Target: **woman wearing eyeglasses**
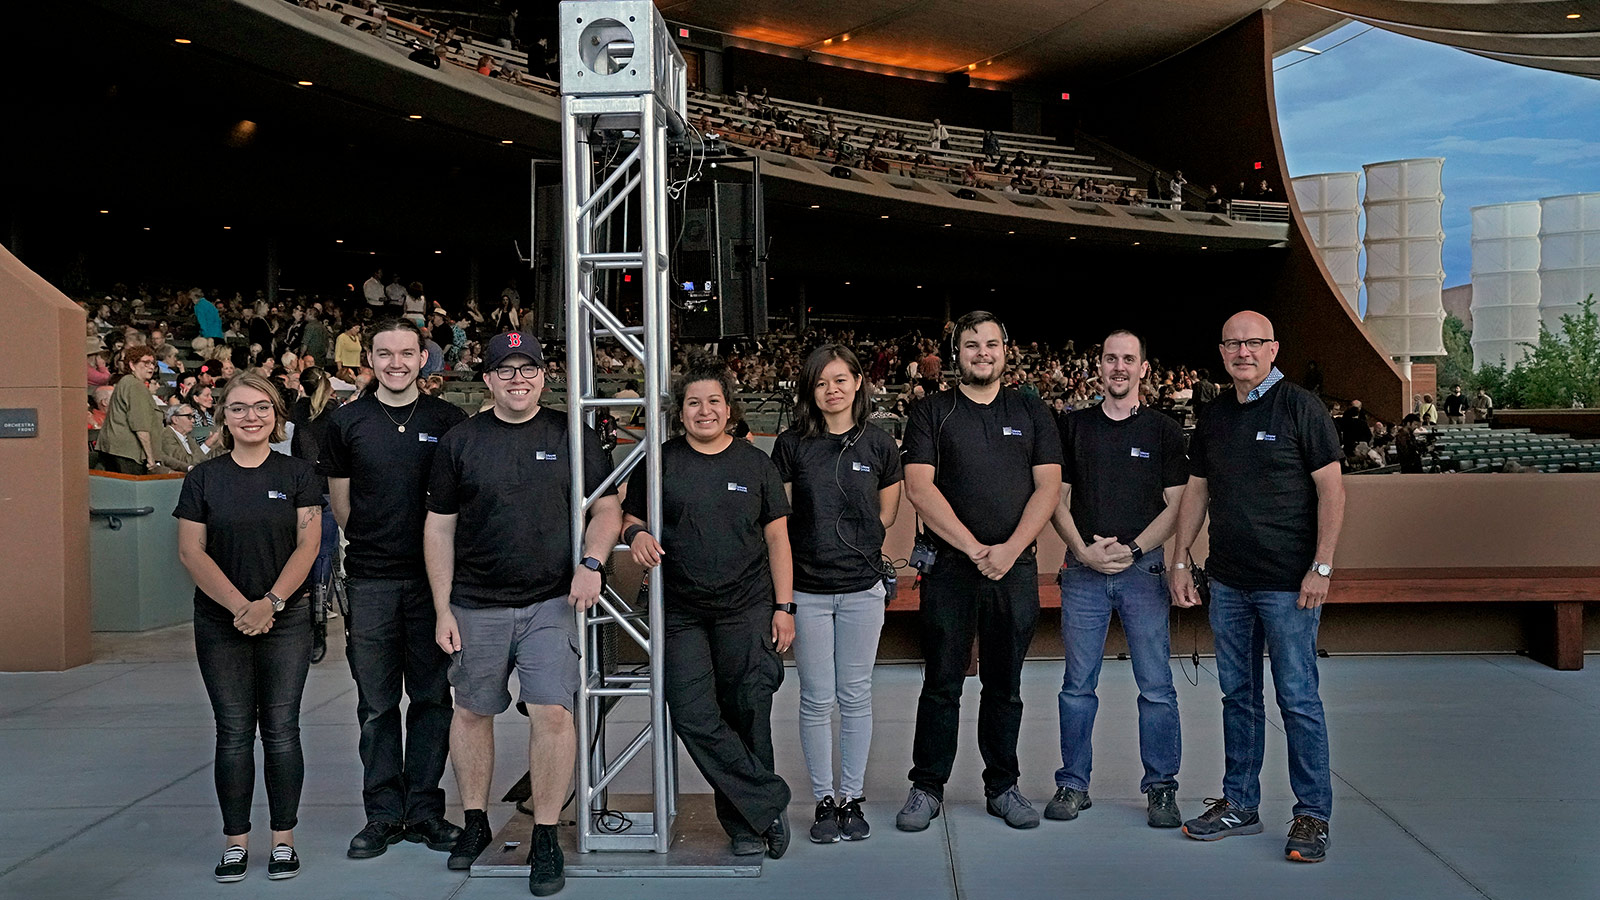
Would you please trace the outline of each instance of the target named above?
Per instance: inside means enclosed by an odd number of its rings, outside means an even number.
[[[304,587],[321,542],[322,487],[311,463],[272,451],[269,443],[284,440],[286,413],[280,394],[266,378],[246,371],[228,380],[217,403],[223,428],[222,446],[231,453],[196,465],[185,480],[177,507],[179,558],[196,584],[194,625],[197,659],[216,719],[215,784],[223,816],[224,855],[214,871],[218,882],[234,882],[245,878],[255,773],[254,739],[259,728],[263,746],[273,848],[266,875],[270,879],[292,878],[300,870],[293,835],[305,771],[299,736],[299,710],[311,651],[311,622]]]

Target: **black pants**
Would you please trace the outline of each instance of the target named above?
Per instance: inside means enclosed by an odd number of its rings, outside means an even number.
[[[131,475],[149,475],[147,466],[141,461],[108,453],[101,450],[99,457],[99,466],[101,471]]]
[[[941,800],[957,751],[960,699],[975,634],[978,640],[981,689],[977,741],[985,766],[983,775],[986,796],[997,796],[1016,784],[1020,773],[1016,750],[1023,706],[1020,694],[1021,669],[1039,614],[1037,566],[1032,550],[1025,553],[1001,581],[989,581],[964,554],[947,547],[941,550],[935,568],[923,578],[920,606],[925,676],[918,704],[910,781]]]
[[[404,824],[421,822],[445,814],[445,792],[439,785],[445,769],[453,703],[448,678],[449,658],[434,641],[436,619],[428,583],[424,578],[378,579],[351,577],[346,584],[349,607],[347,657],[358,691],[359,751],[363,766],[363,799],[367,821]],[[403,693],[409,699],[402,736],[400,705]]]
[[[261,636],[245,636],[228,620],[197,611],[194,621],[197,660],[216,719],[215,780],[226,836],[248,835],[255,780],[255,737],[259,726],[265,761],[265,779],[272,830],[294,829],[305,775],[299,728],[300,705],[307,675],[312,638],[309,606],[302,594],[276,616],[272,630]]]
[[[734,839],[762,834],[787,806],[791,796],[787,783],[775,772],[770,720],[773,696],[784,678],[782,659],[770,643],[772,612],[770,604],[761,602],[752,608],[703,614],[668,608],[666,616],[666,694],[676,734],[713,789],[717,815],[726,832]]]

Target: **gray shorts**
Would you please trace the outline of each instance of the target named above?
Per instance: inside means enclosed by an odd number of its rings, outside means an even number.
[[[455,703],[473,713],[489,716],[505,711],[512,702],[507,680],[514,668],[518,676],[520,701],[527,705],[560,706],[571,712],[579,682],[578,638],[575,611],[562,596],[518,608],[471,608],[450,604],[458,626],[462,648],[452,656],[448,679],[455,690]]]

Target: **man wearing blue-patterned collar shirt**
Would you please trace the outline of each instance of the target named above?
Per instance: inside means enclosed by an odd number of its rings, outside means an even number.
[[[1223,705],[1225,764],[1222,792],[1203,814],[1184,823],[1184,834],[1200,841],[1262,832],[1258,809],[1265,736],[1263,649],[1270,650],[1274,685],[1288,744],[1290,783],[1297,800],[1285,850],[1288,860],[1319,863],[1326,856],[1332,800],[1326,721],[1318,690],[1316,639],[1344,510],[1340,440],[1326,409],[1315,395],[1285,380],[1274,364],[1279,346],[1270,320],[1247,310],[1231,317],[1223,326],[1219,348],[1234,387],[1206,406],[1198,420],[1189,450],[1191,474],[1181,499],[1170,579],[1175,606],[1192,607],[1201,603],[1188,556],[1206,516],[1210,514],[1210,612]]]

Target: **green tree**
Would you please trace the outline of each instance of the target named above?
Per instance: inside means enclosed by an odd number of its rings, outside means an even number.
[[[1555,333],[1542,324],[1537,343],[1529,344],[1528,356],[1507,372],[1504,366],[1484,366],[1477,371],[1477,381],[1501,407],[1568,408],[1578,401],[1587,407],[1600,403],[1600,321],[1592,294],[1585,299],[1578,313],[1561,316],[1561,332]]]

